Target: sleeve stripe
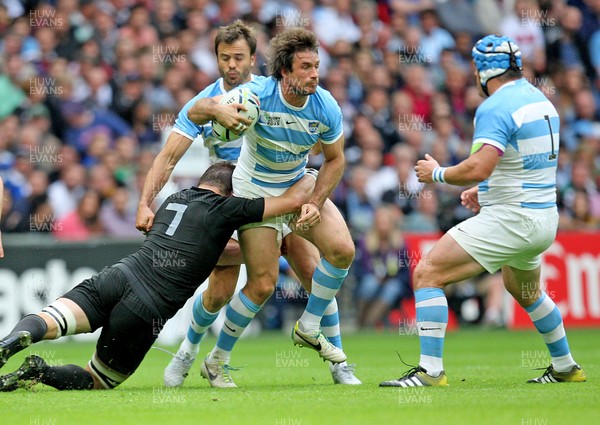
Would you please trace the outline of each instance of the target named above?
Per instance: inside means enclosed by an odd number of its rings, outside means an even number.
[[[320,139],[323,143],[327,144],[331,144],[337,141],[343,134],[343,130],[341,130],[336,136],[330,139],[326,140],[322,138]]]
[[[192,136],[186,133],[182,130],[176,127],[173,127],[171,131],[175,133],[179,134],[193,141],[197,137],[193,136]]]
[[[483,146],[481,145],[487,144],[493,146],[497,148],[503,152],[505,152],[505,146],[501,143],[497,141],[491,139],[485,138],[479,138],[474,140],[473,145],[478,145]]]

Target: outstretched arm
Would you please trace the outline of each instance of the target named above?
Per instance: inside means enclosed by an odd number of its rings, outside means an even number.
[[[172,131],[169,136],[165,145],[156,157],[146,177],[141,197],[139,201],[136,219],[136,228],[142,231],[148,232],[151,228],[154,221],[154,213],[150,207],[153,200],[167,182],[174,168],[180,159],[187,150],[193,141],[187,137]]]
[[[263,215],[263,219],[271,218],[277,216],[296,212],[308,201],[315,186],[315,178],[311,175],[306,175],[292,186],[283,194],[277,197],[269,198],[265,198],[265,207]]]

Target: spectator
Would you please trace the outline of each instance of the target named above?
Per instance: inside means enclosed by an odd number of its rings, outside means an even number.
[[[575,214],[575,198],[578,193],[585,193],[588,199],[587,204],[593,221],[600,219],[600,194],[591,174],[591,167],[586,163],[577,161],[573,164],[571,174],[571,180],[568,186],[563,189],[559,196],[559,203],[562,207],[561,215],[568,218],[562,222],[568,227],[569,222],[568,217],[573,217]],[[580,205],[577,206],[579,216],[582,209]]]
[[[398,214],[393,206],[381,206],[376,209],[373,228],[358,242],[355,264],[358,283],[357,291],[358,301],[358,316],[359,326],[363,328],[372,328],[379,323],[385,320],[386,315],[392,307],[398,304],[401,298],[408,296],[412,293],[409,282],[409,276],[408,257],[402,234],[398,227]]]
[[[416,208],[405,216],[402,227],[404,231],[414,233],[436,233],[440,231],[437,218],[438,210],[437,194],[433,187],[425,187],[416,195]]]
[[[152,15],[152,26],[157,29],[159,38],[163,39],[164,37],[172,35],[183,28],[183,19],[179,14],[175,0],[158,0],[153,14]]]
[[[423,32],[421,39],[421,44],[424,56],[431,60],[431,63],[437,65],[440,61],[440,57],[441,53],[444,49],[453,48],[455,44],[454,40],[448,31],[440,27],[438,17],[435,9],[425,9],[420,14],[420,21]]]
[[[569,214],[562,217],[562,225],[564,229],[580,231],[590,231],[597,230],[599,221],[598,219],[593,217],[591,211],[590,198],[587,192],[580,190],[576,190],[572,195],[572,206],[569,211]]]
[[[48,198],[47,194],[48,188],[48,178],[46,172],[39,170],[35,170],[28,176],[28,186],[29,194],[15,203],[11,212],[11,220],[15,220],[19,219],[12,232],[46,231],[50,230],[34,226],[35,224],[45,220],[52,221],[53,217],[50,210],[49,217],[37,217],[44,214],[49,210]]]
[[[361,113],[366,116],[376,129],[382,135],[383,148],[384,152],[388,152],[391,146],[399,141],[399,136],[394,126],[391,115],[391,111],[389,103],[389,97],[385,88],[376,86],[370,89],[366,96]]]
[[[590,40],[588,49],[590,57],[591,64],[593,67],[595,72],[595,76],[596,82],[600,81],[600,28],[595,32],[594,32]]]
[[[158,45],[158,32],[154,27],[150,25],[150,11],[143,5],[138,3],[131,8],[129,18],[127,24],[120,28],[120,37],[123,39],[128,39],[132,40],[138,50],[144,47],[150,47]]]
[[[57,221],[55,224],[53,231],[55,237],[60,240],[83,241],[95,236],[101,236],[104,230],[99,219],[99,213],[101,205],[101,200],[100,196],[97,192],[89,190],[85,192],[78,204],[76,209]]]
[[[376,205],[381,202],[397,205],[402,210],[403,214],[409,214],[416,206],[415,202],[418,194],[422,186],[418,181],[414,168],[417,158],[416,152],[411,146],[404,144],[397,144],[392,148],[393,162],[393,166],[384,167],[369,180],[367,191],[372,202]]]
[[[503,35],[513,38],[519,46],[522,56],[522,60],[524,64],[531,65],[536,73],[542,73],[545,69],[546,65],[545,42],[540,22],[542,14],[536,0],[515,0],[514,13],[504,18],[501,23],[500,30]]]
[[[94,190],[101,198],[101,200],[112,198],[117,189],[118,184],[110,169],[104,164],[100,163],[93,166],[89,169],[88,188]]]
[[[102,207],[100,213],[100,221],[105,232],[108,236],[119,237],[138,237],[142,234],[135,228],[136,209],[129,204],[130,195],[127,189],[123,187],[120,187],[115,190],[113,195]]]
[[[366,190],[366,185],[369,178],[373,174],[372,170],[363,166],[357,165],[351,169],[350,173],[349,186],[345,198],[345,202],[341,207],[352,234],[353,240],[358,240],[372,227],[374,213],[375,209],[369,200]]]
[[[23,67],[23,62],[20,56],[16,55],[12,55],[8,57],[0,75],[0,97],[4,100],[0,104],[0,119],[4,119],[22,105],[26,98],[20,85],[20,82],[16,79],[18,74]]]
[[[335,0],[328,6],[326,5],[316,8],[313,15],[315,32],[320,42],[326,49],[332,46],[339,40],[344,40],[350,43],[356,43],[360,38],[361,32],[353,19],[350,0]]]
[[[405,86],[401,91],[407,94],[412,99],[412,109],[414,114],[423,122],[429,123],[431,120],[431,113],[432,87],[430,84],[428,75],[425,67],[419,64],[412,64],[405,68],[404,75]]]
[[[472,37],[476,37],[481,36],[483,32],[482,27],[477,17],[475,9],[468,0],[448,0],[446,1],[436,1],[435,7],[443,26],[453,34],[461,32],[467,33]]]
[[[98,131],[105,132],[110,135],[111,144],[119,137],[131,134],[132,131],[128,124],[113,112],[109,111],[96,111],[88,109],[83,103],[75,102],[69,102],[63,105],[62,111],[68,123],[68,127],[64,134],[65,143],[75,147],[81,154],[86,155],[86,151],[93,137]]]
[[[111,109],[131,126],[134,122],[134,117],[135,111],[139,104],[142,103],[144,94],[144,83],[140,74],[132,73],[125,76],[123,84],[119,88],[112,102]]]
[[[585,41],[581,39],[579,34],[582,24],[582,15],[580,10],[573,6],[565,7],[560,18],[561,35],[559,39],[549,44],[547,48],[547,57],[549,63],[555,63],[560,62],[565,64],[569,67],[577,67],[583,69],[587,67],[589,63],[588,53]]]
[[[84,184],[86,176],[84,167],[79,164],[72,164],[61,171],[60,179],[50,185],[48,191],[49,202],[57,219],[61,219],[75,210],[79,201],[85,192]]]
[[[435,7],[435,1],[431,0],[421,0],[417,1],[411,0],[393,0],[391,3],[394,14],[398,14],[406,17],[411,25],[416,25],[419,21],[419,15],[422,11],[430,9]]]

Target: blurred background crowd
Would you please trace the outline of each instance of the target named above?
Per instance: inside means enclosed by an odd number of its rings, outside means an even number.
[[[141,237],[134,226],[136,208],[144,178],[182,105],[218,77],[212,39],[217,28],[239,18],[253,25],[258,35],[256,74],[265,74],[265,54],[272,35],[290,26],[305,26],[316,33],[321,45],[321,85],[331,91],[343,110],[347,161],[346,175],[332,197],[346,218],[357,246],[354,275],[359,283],[356,293],[362,323],[367,327],[379,321],[387,309],[410,291],[407,265],[404,232],[442,232],[472,214],[459,205],[460,188],[443,185],[424,187],[417,182],[412,166],[427,152],[444,166],[456,164],[470,154],[474,112],[482,100],[476,88],[470,54],[474,42],[483,35],[496,32],[513,37],[521,48],[526,78],[545,93],[556,106],[561,117],[558,192],[561,229],[587,231],[600,230],[600,0],[291,0],[97,0],[0,0],[0,174],[6,186],[1,232],[49,232],[62,239],[84,240],[98,235]],[[320,157],[311,157],[311,164],[318,166]]]

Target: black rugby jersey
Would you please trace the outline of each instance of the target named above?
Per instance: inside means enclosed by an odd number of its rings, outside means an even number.
[[[170,317],[193,295],[195,291],[210,275],[233,232],[244,224],[261,221],[264,210],[264,198],[250,199],[231,197],[225,197],[208,190],[194,187],[171,195],[161,206],[156,213],[154,223],[140,249],[120,261],[132,272],[127,274],[133,289],[147,306],[163,317]]]

